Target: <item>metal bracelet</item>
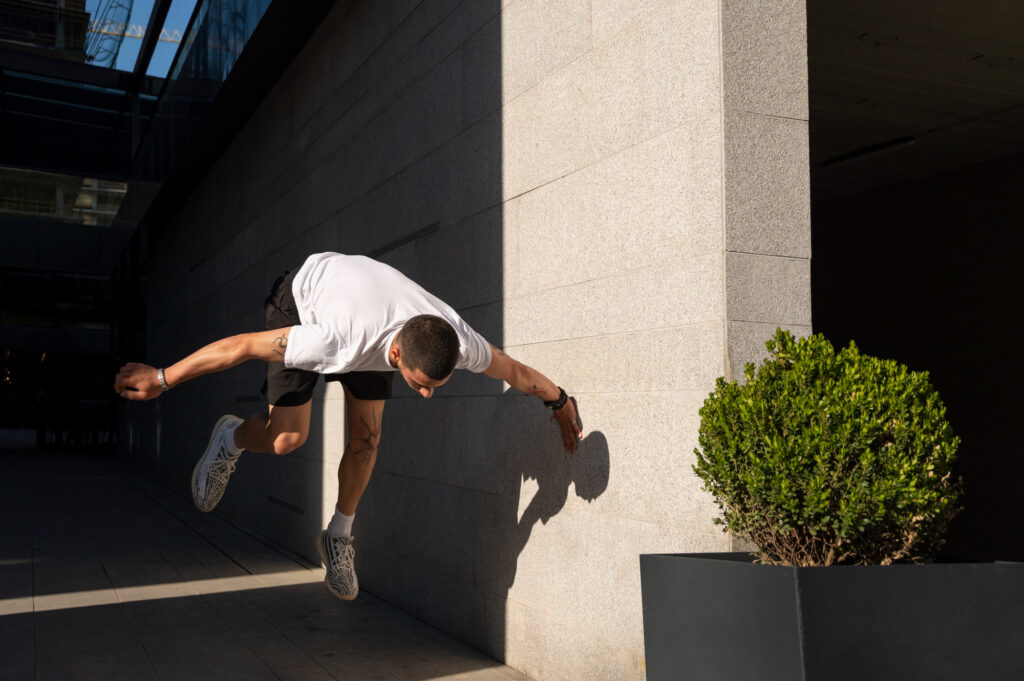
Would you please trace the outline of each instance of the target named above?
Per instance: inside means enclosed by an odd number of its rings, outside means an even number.
[[[158,381],[163,391],[167,391],[170,390],[170,386],[166,382],[163,368],[159,368],[157,371],[157,375]]]

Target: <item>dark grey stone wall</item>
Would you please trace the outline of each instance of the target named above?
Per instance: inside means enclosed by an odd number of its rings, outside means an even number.
[[[163,366],[217,338],[263,328],[263,300],[276,275],[299,266],[308,254],[325,250],[378,254],[460,309],[483,334],[501,339],[500,318],[493,307],[501,293],[500,135],[496,91],[499,81],[497,2],[338,3],[194,193],[172,215],[155,216],[168,224],[151,239],[145,270],[147,297],[147,360]],[[337,462],[344,445],[344,431],[330,431],[331,442],[325,442],[322,430],[340,424],[341,395],[318,393],[311,442],[285,461],[258,454],[245,457],[220,510],[299,552],[313,556],[312,541],[331,509]],[[138,405],[159,423],[139,430],[137,438],[157,437],[144,451],[149,465],[177,484],[184,484],[217,416],[227,412],[243,415],[264,408],[260,392],[265,367],[253,363],[184,385],[152,405]],[[456,381],[449,395],[472,390],[473,381]],[[400,423],[402,399],[387,414]],[[386,454],[377,475],[389,473]]]
[[[194,192],[170,215],[150,216],[167,225],[153,233],[144,267],[147,320],[145,361],[163,367],[217,338],[263,328],[263,301],[275,277],[320,250],[370,254],[398,268],[455,307],[479,331],[498,345],[502,344],[503,248],[501,97],[501,4],[498,0],[338,3]],[[468,433],[495,432],[496,399],[522,404],[525,398],[504,398],[501,382],[460,374],[433,401],[425,402],[399,381],[385,412],[382,445],[375,475],[357,514],[358,560],[363,587],[465,638],[499,657],[504,657],[504,589],[493,596],[461,589],[467,599],[453,608],[451,578],[465,579],[474,562],[474,538],[494,533],[485,523],[491,514],[466,514],[467,508],[489,506],[479,493],[467,500],[459,485],[500,491],[518,499],[520,475],[494,464],[495,450]],[[314,540],[334,510],[337,466],[345,444],[343,395],[336,384],[315,393],[311,439],[288,458],[246,453],[217,511],[315,561]],[[153,403],[129,405],[124,444],[135,460],[184,491],[215,420],[223,413],[246,414],[266,408],[259,393],[266,367],[254,362],[182,385]],[[506,553],[485,555],[488,572],[507,574],[492,563],[506,558]],[[549,418],[538,403],[530,419]],[[471,482],[456,482],[457,473],[471,474]],[[452,612],[466,613],[455,623]]]

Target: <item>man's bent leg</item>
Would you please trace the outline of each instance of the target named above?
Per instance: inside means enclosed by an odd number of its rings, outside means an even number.
[[[266,394],[271,405],[268,412],[253,415],[244,421],[232,415],[224,416],[218,421],[205,451],[193,470],[192,489],[194,503],[200,510],[210,511],[219,503],[242,450],[287,454],[304,444],[308,436],[311,412],[311,400],[313,389],[320,376],[316,373],[287,368],[281,363],[267,363]],[[291,282],[295,275],[286,273],[276,280],[265,303],[267,329],[276,329],[301,323],[291,291]]]
[[[194,468],[191,485],[193,500],[197,508],[205,512],[213,510],[222,498],[242,450],[287,454],[300,446],[307,440],[311,410],[311,401],[295,407],[270,407],[269,414],[255,414],[244,421],[232,415],[223,416],[216,424],[206,449]]]
[[[382,417],[385,400],[362,400],[354,398],[346,386],[345,399],[349,438],[338,470],[339,488],[337,508],[341,513],[349,516],[353,515],[370,479],[377,456],[377,450],[381,434]]]
[[[305,443],[309,433],[312,401],[296,406],[269,406],[269,413],[258,413],[251,416],[235,430],[234,442],[239,448],[255,452],[269,452],[281,455],[290,453]]]

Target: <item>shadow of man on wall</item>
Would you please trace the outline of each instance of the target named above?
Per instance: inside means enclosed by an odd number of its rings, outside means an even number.
[[[589,504],[602,495],[608,487],[610,475],[610,460],[607,440],[601,431],[588,432],[583,422],[584,437],[575,453],[568,453],[562,448],[557,426],[547,411],[538,408],[534,399],[506,395],[498,400],[502,405],[495,410],[490,440],[498,472],[499,494],[484,503],[491,507],[479,509],[479,515],[487,520],[478,524],[480,534],[474,572],[485,596],[480,624],[485,628],[489,652],[505,660],[507,600],[519,573],[520,559],[532,537],[566,508],[571,494]],[[552,553],[541,558],[547,566],[543,571],[565,569],[566,554]],[[542,575],[530,574],[529,578],[547,579]],[[549,539],[558,542],[557,535]]]

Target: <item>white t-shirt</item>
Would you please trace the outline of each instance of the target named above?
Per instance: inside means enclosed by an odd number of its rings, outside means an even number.
[[[437,315],[449,322],[459,338],[460,346],[456,368],[480,373],[489,366],[492,358],[489,343],[476,332],[449,306],[395,269],[366,257],[326,252],[309,256],[293,279],[292,290],[301,324],[291,328],[284,358],[284,366],[325,374],[344,373],[354,371],[394,371],[388,360],[388,351],[395,336],[408,319],[421,314]]]

